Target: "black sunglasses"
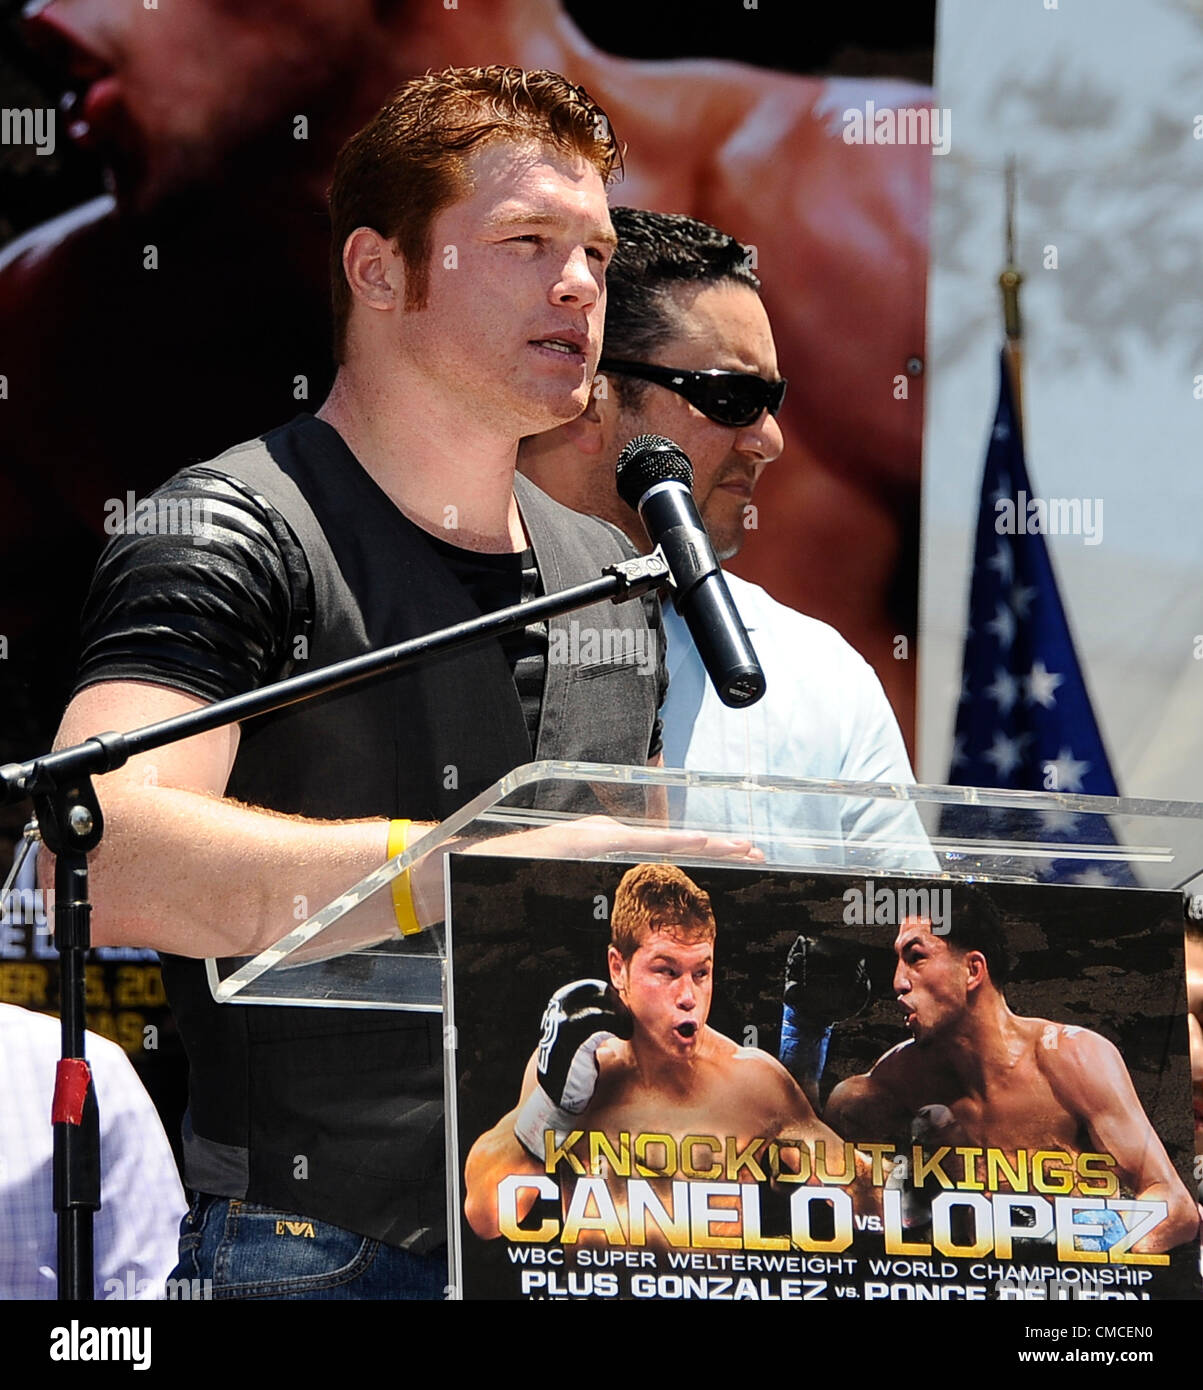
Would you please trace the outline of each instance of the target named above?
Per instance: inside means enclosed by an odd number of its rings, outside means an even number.
[[[693,371],[604,357],[598,363],[598,371],[610,371],[643,379],[665,387],[682,396],[707,417],[722,425],[732,428],[742,428],[754,424],[766,409],[775,416],[783,405],[787,384],[786,380],[769,381],[755,374],[721,370]]]

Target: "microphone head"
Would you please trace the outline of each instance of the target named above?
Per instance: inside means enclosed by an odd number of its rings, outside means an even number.
[[[616,482],[619,495],[632,509],[637,510],[643,497],[656,484],[667,481],[679,482],[692,492],[693,470],[689,459],[677,444],[664,437],[652,435],[640,435],[630,441],[621,452],[616,465]]]

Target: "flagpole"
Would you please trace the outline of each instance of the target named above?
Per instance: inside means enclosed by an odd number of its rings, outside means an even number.
[[[1004,357],[1009,375],[1017,422],[1022,440],[1024,434],[1023,365],[1023,333],[1018,291],[1024,278],[1016,262],[1015,237],[1016,170],[1014,155],[1008,157],[1005,170],[1005,224],[1004,228],[1006,263],[998,278],[1002,298],[1005,336]]]

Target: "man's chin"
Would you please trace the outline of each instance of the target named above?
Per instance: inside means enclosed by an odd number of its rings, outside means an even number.
[[[224,206],[234,210],[263,197],[264,177],[262,160],[253,161],[242,152],[234,152],[216,138],[209,143],[193,140],[174,143],[146,141],[133,130],[121,147],[105,152],[106,181],[123,215],[169,219],[199,216],[207,222]],[[221,198],[215,198],[215,189],[221,189]]]
[[[578,418],[588,405],[589,393],[587,387],[581,391],[578,399],[576,393],[554,400],[541,400],[527,412],[528,420],[521,428],[521,437],[527,437],[546,433]]]
[[[724,563],[736,557],[739,552],[746,537],[742,524],[742,517],[733,521],[728,518],[720,518],[702,512],[702,518],[717,558]]]
[[[914,1024],[908,1030],[910,1037],[915,1044],[924,1048],[947,1048],[950,1037],[955,1037],[948,1024]]]
[[[119,213],[124,217],[169,219],[189,214],[199,206],[210,212],[213,206],[212,187],[181,178],[176,179],[151,169],[138,154],[132,151],[122,151],[106,162],[104,175],[106,188],[115,199]]]

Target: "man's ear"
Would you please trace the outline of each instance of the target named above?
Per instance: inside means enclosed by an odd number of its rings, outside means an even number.
[[[621,994],[626,989],[626,978],[625,963],[622,956],[615,946],[610,945],[607,952],[610,981],[614,989]]]
[[[979,951],[970,951],[965,954],[964,965],[967,972],[967,990],[973,990],[979,988],[989,979],[989,974],[986,959],[983,953]]]
[[[404,301],[404,261],[388,241],[373,229],[360,226],[348,236],[343,249],[343,269],[354,298],[371,308],[389,310]]]

